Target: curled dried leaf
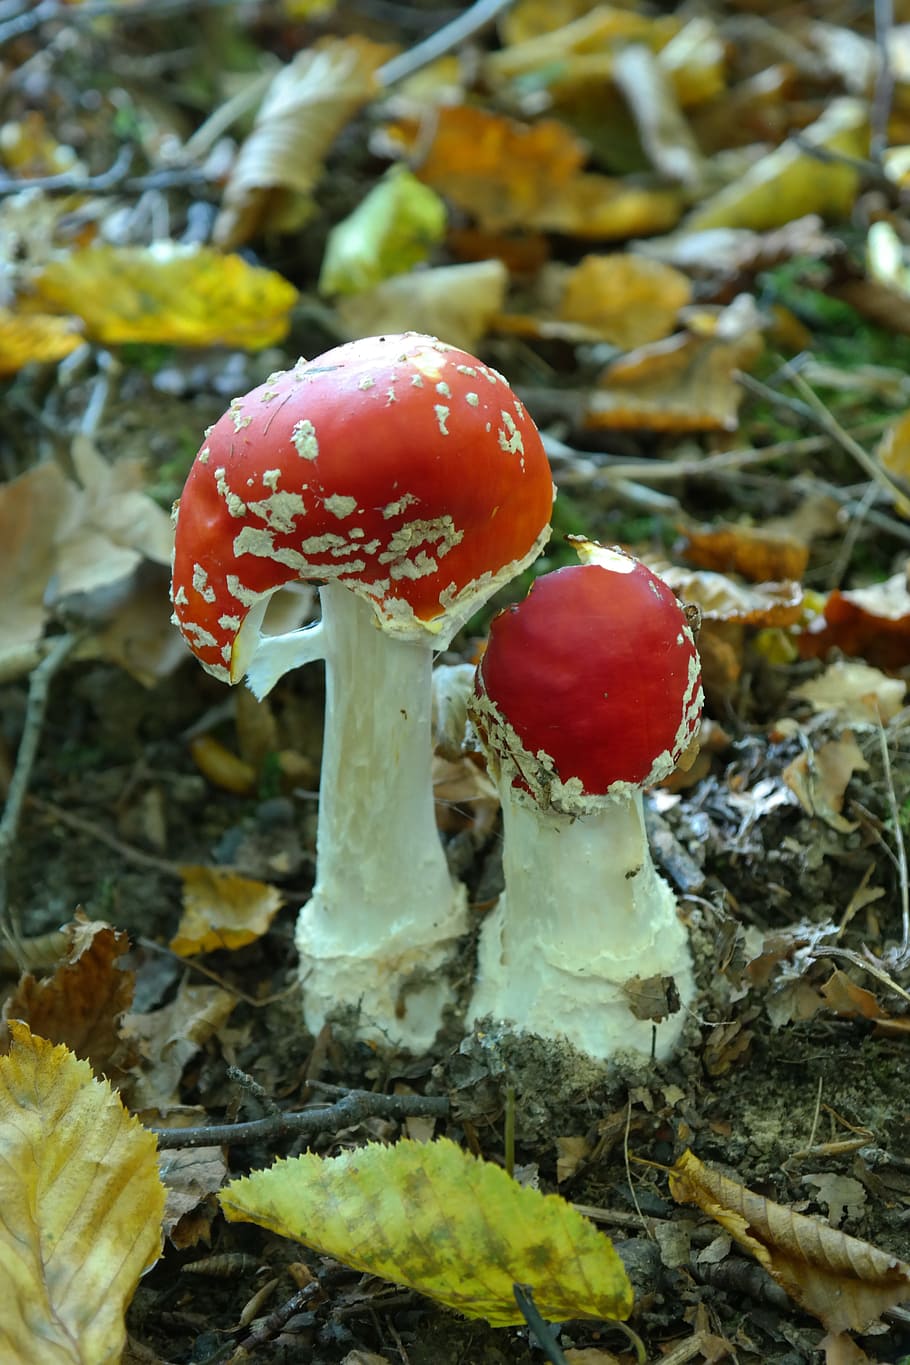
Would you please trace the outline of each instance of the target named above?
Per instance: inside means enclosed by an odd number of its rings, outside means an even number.
[[[735,1181],[707,1167],[687,1149],[670,1172],[670,1189],[675,1202],[695,1204],[726,1228],[736,1241],[756,1258],[793,1299],[822,1322],[829,1331],[866,1330],[877,1320],[883,1311],[910,1296],[910,1265],[858,1238],[849,1236],[818,1219],[809,1217],[759,1195]]]

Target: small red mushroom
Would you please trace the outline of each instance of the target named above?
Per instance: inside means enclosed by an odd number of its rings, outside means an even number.
[[[606,1060],[621,1051],[667,1056],[676,1044],[694,988],[686,931],[678,918],[674,895],[653,866],[644,826],[642,790],[671,773],[697,732],[702,703],[699,660],[686,613],[669,588],[642,563],[622,552],[583,542],[578,550],[585,562],[537,578],[526,600],[495,617],[469,709],[502,799],[505,892],[482,929],[477,983],[468,1018],[507,1020],[523,1031],[566,1038],[589,1055]],[[674,978],[674,1007],[657,1024],[634,1013],[630,991],[637,979]]]
[[[232,684],[245,677],[256,696],[264,696],[285,671],[314,659],[325,659],[327,692],[315,886],[297,927],[307,1024],[315,1031],[339,1005],[359,1009],[364,1032],[418,1050],[432,1042],[449,992],[441,968],[466,924],[464,891],[452,883],[435,826],[432,795],[430,721],[432,657],[489,597],[537,556],[548,539],[553,488],[538,430],[503,377],[476,358],[430,337],[408,334],[353,341],[280,374],[233,403],[211,430],[196,458],[178,506],[172,591],[176,625],[206,670]],[[273,638],[259,633],[269,598],[281,586],[300,579],[320,582],[321,622],[306,629]]]

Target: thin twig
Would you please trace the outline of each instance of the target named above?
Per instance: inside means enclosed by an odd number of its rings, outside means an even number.
[[[200,167],[180,165],[160,168],[133,177],[128,174],[133,158],[133,149],[127,146],[120,149],[112,164],[102,172],[87,175],[72,171],[27,178],[0,176],[0,196],[13,195],[25,190],[38,190],[48,193],[83,194],[122,193],[140,194],[150,190],[162,191],[175,188],[200,187],[210,183],[209,177]]]
[[[273,1340],[293,1317],[304,1309],[311,1299],[323,1291],[319,1281],[315,1279],[298,1291],[266,1317],[255,1323],[250,1331],[234,1348],[237,1358],[245,1360],[252,1349],[268,1343]]]
[[[107,829],[63,807],[36,797],[28,797],[29,804],[42,813],[77,831],[107,846],[125,860],[140,867],[152,869],[177,879],[182,878],[183,870],[180,865],[148,853],[119,839]],[[231,871],[228,867],[219,866],[219,871]]]
[[[228,1144],[240,1145],[263,1140],[269,1141],[290,1135],[305,1136],[324,1131],[337,1131],[375,1117],[397,1120],[418,1117],[446,1118],[449,1112],[449,1102],[446,1097],[424,1096],[389,1096],[366,1091],[351,1091],[334,1105],[295,1112],[284,1112],[245,1122],[184,1128],[150,1128],[151,1132],[157,1136],[160,1149]]]
[[[904,965],[910,952],[910,878],[908,878],[908,862],[890,760],[887,737],[884,725],[879,717],[878,729],[885,786],[888,798],[893,830],[893,837],[899,876],[902,922],[902,935],[901,946],[896,958],[897,966]]]
[[[825,432],[860,465],[866,475],[884,489],[892,500],[895,496],[910,497],[910,484],[885,469],[865,449],[840,423],[799,372],[794,363],[789,363],[779,372],[793,385],[800,397],[794,398],[764,384],[745,372],[735,372],[736,380],[753,393],[803,419],[811,421]]]
[[[568,1365],[568,1361],[555,1336],[551,1325],[543,1318],[534,1301],[531,1286],[514,1283],[512,1288],[516,1302],[525,1320],[537,1339],[537,1343],[551,1365]]]
[[[878,55],[878,68],[870,110],[870,155],[879,165],[889,144],[888,126],[895,85],[895,78],[890,49],[890,41],[894,25],[893,0],[874,0],[874,14],[875,42]]]
[[[873,186],[893,193],[896,185],[885,173],[877,162],[870,159],[855,157],[809,140],[801,133],[792,134],[792,139],[804,154],[823,164],[842,166],[856,172],[869,187]]]
[[[65,634],[55,638],[47,654],[31,673],[24,722],[13,775],[8,790],[5,808],[0,823],[0,930],[14,949],[19,934],[10,917],[7,896],[7,871],[41,737],[50,685],[55,675],[77,642],[76,634]]]
[[[490,24],[503,12],[510,7],[514,0],[476,0],[472,6],[447,24],[410,49],[396,56],[378,70],[376,77],[381,86],[388,86],[394,84],[414,74],[472,37]]]
[[[77,7],[59,0],[41,0],[38,4],[0,25],[0,45],[55,20],[74,25],[97,18],[110,16],[123,23],[169,16],[175,12],[186,12],[186,0],[135,0],[126,6],[121,0],[86,0]],[[236,0],[196,0],[197,7],[223,7],[233,5]]]

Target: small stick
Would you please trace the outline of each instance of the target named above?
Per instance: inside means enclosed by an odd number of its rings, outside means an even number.
[[[225,1144],[238,1145],[290,1135],[306,1136],[323,1131],[336,1131],[374,1117],[389,1118],[395,1120],[417,1117],[445,1118],[449,1114],[449,1102],[446,1097],[424,1096],[389,1096],[366,1091],[351,1091],[334,1105],[297,1112],[282,1112],[257,1120],[245,1122],[184,1128],[149,1128],[158,1138],[159,1150]]]
[[[530,1286],[514,1283],[513,1292],[518,1306],[528,1325],[535,1335],[538,1344],[552,1365],[568,1365],[568,1361],[557,1340],[550,1325],[541,1315],[534,1302]]]
[[[905,965],[910,951],[910,876],[908,876],[908,862],[890,759],[887,736],[884,725],[879,717],[878,730],[885,783],[892,823],[901,898],[902,932],[901,946],[897,954],[897,963],[901,966]]]
[[[46,655],[31,673],[23,730],[17,754],[15,769],[8,790],[5,808],[0,823],[0,932],[14,945],[18,937],[18,926],[13,925],[8,913],[7,890],[7,869],[17,835],[22,811],[40,741],[50,685],[55,675],[77,642],[77,635],[64,634],[54,639]]]
[[[894,24],[894,13],[893,0],[874,0],[874,14],[875,40],[879,63],[870,110],[870,156],[879,164],[889,143],[888,123],[894,95],[895,79],[890,50],[890,40]]]
[[[444,55],[489,25],[502,12],[511,6],[514,0],[475,0],[475,3],[449,23],[410,49],[393,58],[378,70],[376,77],[381,86],[388,86],[394,84],[410,76]]]

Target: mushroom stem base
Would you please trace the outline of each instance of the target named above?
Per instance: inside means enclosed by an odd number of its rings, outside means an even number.
[[[675,897],[652,863],[645,833],[641,794],[607,803],[599,812],[575,818],[543,811],[510,790],[503,795],[505,893],[486,922],[480,938],[478,978],[467,1019],[493,1018],[512,1022],[521,1030],[549,1037],[562,1036],[593,1057],[607,1059],[624,1052],[665,1058],[673,1052],[686,1019],[685,1007],[695,992],[686,930],[677,916]],[[666,984],[677,997],[670,1012],[658,1022],[646,1016],[652,992],[639,984],[652,978],[668,978],[654,985],[660,997]]]

